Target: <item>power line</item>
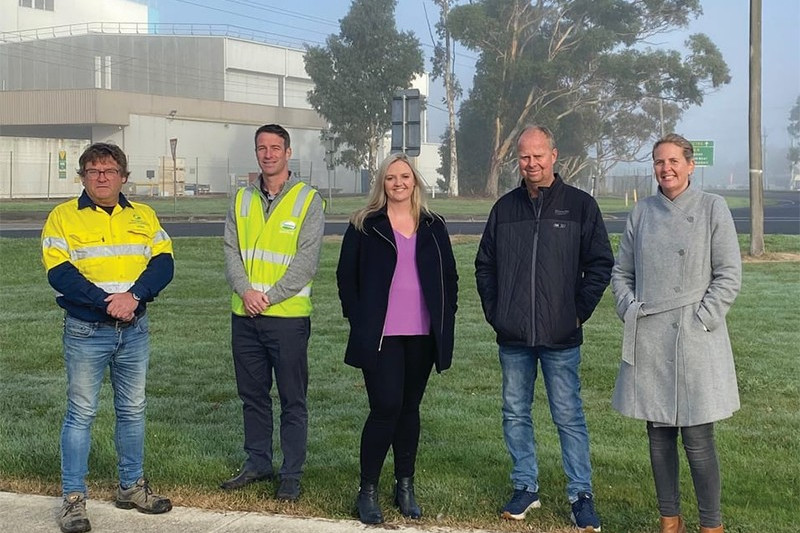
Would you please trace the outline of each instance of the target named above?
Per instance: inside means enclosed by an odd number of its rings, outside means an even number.
[[[323,35],[327,35],[328,33],[312,29],[289,25],[287,24],[275,22],[274,20],[264,19],[251,16],[216,7],[209,6],[188,0],[173,0],[173,1],[196,6],[205,9],[223,13],[234,16],[243,17],[247,18],[249,20],[256,20],[268,24],[278,24],[283,27]],[[291,36],[276,34],[286,38],[290,38],[298,41],[303,42],[303,39],[299,39]],[[310,41],[316,44],[324,44],[318,41]],[[239,3],[243,3],[236,0],[226,0],[229,1]],[[271,9],[260,6],[263,9],[269,10]],[[247,6],[251,8],[255,6]]]
[[[228,2],[266,11],[272,12],[299,19],[328,25],[339,29],[340,26],[338,22],[293,11],[261,5],[251,1],[243,0],[224,0]],[[267,23],[279,24],[272,20],[256,17],[225,9],[206,5],[190,0],[172,0],[170,1],[193,5],[198,7],[239,17],[245,17],[249,19]],[[305,32],[310,32],[325,35],[330,35],[330,33],[322,32],[303,27],[291,26],[280,24],[287,27]],[[477,57],[463,53],[458,56],[464,58],[473,62],[477,61]],[[435,50],[435,45],[420,41],[420,45],[431,50]],[[455,63],[460,66],[471,66],[469,65],[461,64],[456,57]],[[324,43],[317,41],[308,41],[316,44],[323,45]]]

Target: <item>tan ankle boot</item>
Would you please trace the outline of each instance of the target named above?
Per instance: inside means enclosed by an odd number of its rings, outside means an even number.
[[[702,527],[701,525],[700,529],[700,533],[723,533],[723,527],[724,526],[720,525],[719,526],[712,528]]]
[[[667,517],[661,516],[660,520],[661,528],[661,533],[685,533],[687,532],[685,524],[681,516],[677,516]]]

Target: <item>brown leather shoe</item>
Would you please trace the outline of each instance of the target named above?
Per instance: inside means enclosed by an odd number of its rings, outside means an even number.
[[[712,528],[702,527],[701,525],[700,532],[701,533],[723,533],[723,527],[724,526],[720,525],[719,526]]]
[[[680,515],[676,516],[667,517],[661,516],[660,521],[661,526],[660,533],[688,533],[684,522],[681,516]]]

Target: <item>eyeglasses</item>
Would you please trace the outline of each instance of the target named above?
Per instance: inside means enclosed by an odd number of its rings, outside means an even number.
[[[95,179],[99,178],[102,173],[106,178],[111,179],[117,178],[120,174],[120,170],[112,168],[112,169],[101,170],[95,169],[86,169],[84,172],[85,177],[91,179]]]

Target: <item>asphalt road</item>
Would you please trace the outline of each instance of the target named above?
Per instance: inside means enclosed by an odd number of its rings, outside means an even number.
[[[800,192],[785,192],[767,191],[764,196],[776,202],[764,207],[764,234],[800,234]],[[222,236],[224,225],[222,221],[195,222],[183,221],[171,221],[164,219],[161,224],[171,237],[210,236]],[[0,237],[11,237],[16,238],[40,236],[43,221],[9,221],[1,220],[0,225]],[[480,235],[485,224],[484,220],[476,221],[448,220],[448,228],[451,235]],[[750,234],[750,208],[746,207],[731,210],[738,234]],[[621,233],[624,229],[627,213],[611,213],[604,216],[608,233]],[[325,228],[325,235],[342,235],[347,227],[347,221],[328,221]],[[743,196],[748,193],[743,191]]]

